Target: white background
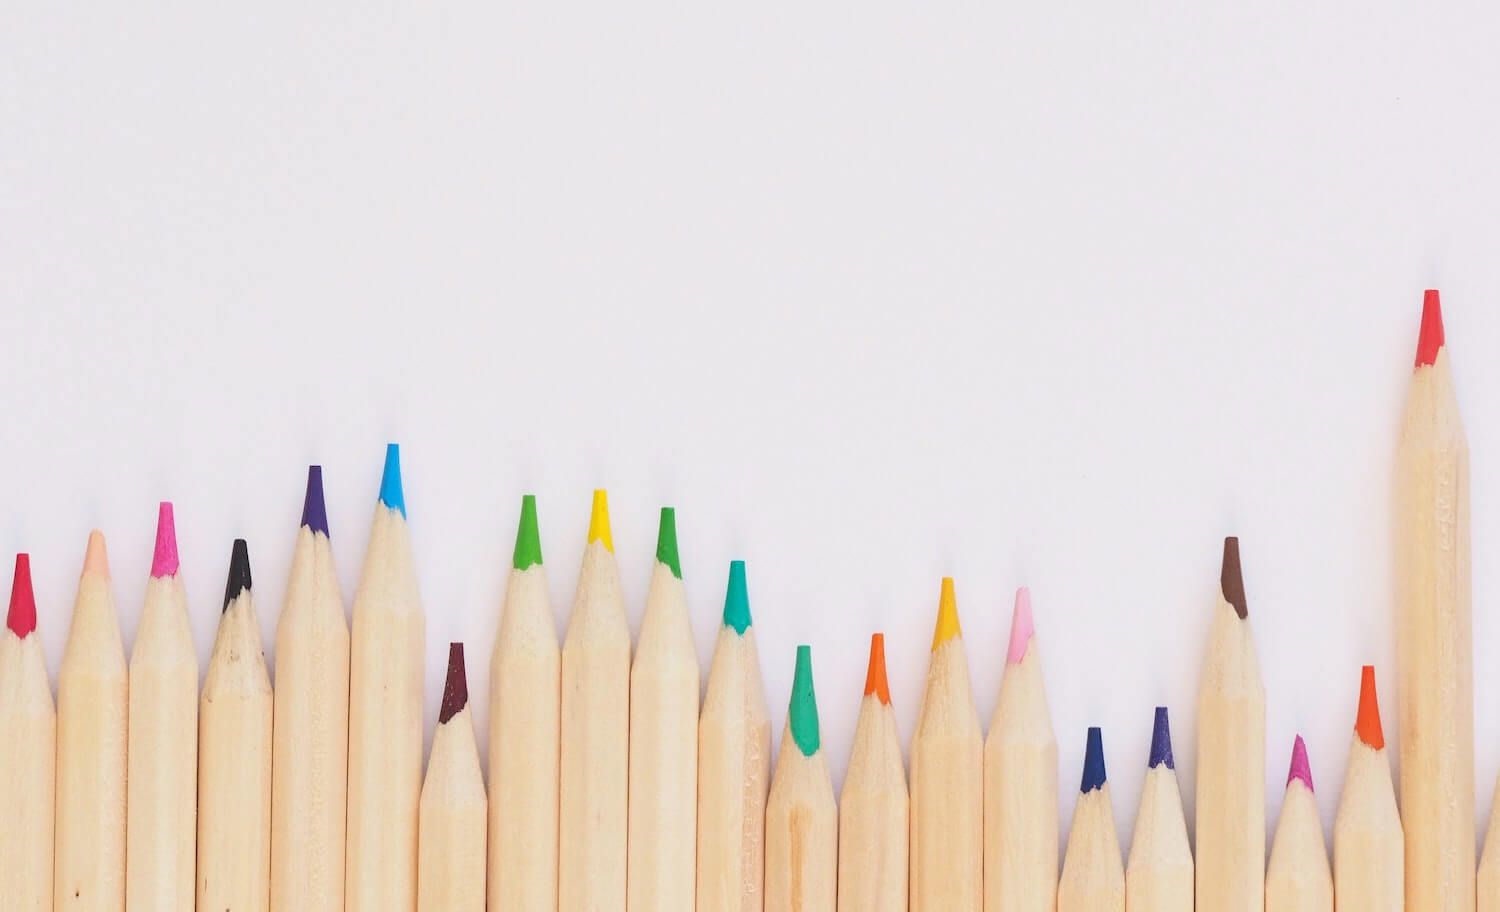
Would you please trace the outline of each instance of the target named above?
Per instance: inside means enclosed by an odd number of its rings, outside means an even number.
[[[660,504],[676,504],[700,654],[706,670],[730,558],[745,557],[778,738],[798,642],[812,643],[828,756],[841,780],[872,629],[888,631],[892,689],[905,735],[915,720],[941,574],[955,575],[980,717],[994,709],[1014,586],[1033,586],[1069,813],[1087,724],[1102,724],[1122,838],[1131,828],[1154,704],[1170,704],[1190,811],[1196,687],[1225,533],[1239,533],[1269,705],[1267,804],[1273,821],[1293,732],[1307,735],[1325,819],[1336,808],[1362,661],[1381,666],[1387,731],[1393,738],[1392,455],[1424,286],[1442,286],[1456,378],[1473,448],[1478,805],[1486,818],[1500,751],[1500,566],[1500,308],[1500,20],[1482,7],[1406,15],[1340,3],[1212,13],[1194,5],[934,9],[883,3],[712,5],[654,3],[334,12],[270,5],[10,10],[0,34],[0,549],[32,551],[47,655],[55,674],[88,528],[107,531],[127,644],[136,630],[158,499],[174,499],[200,652],[209,651],[232,536],[248,538],[267,643],[279,608],[308,461],[326,466],[330,519],[346,595],[353,595],[387,439],[404,443],[407,495],[428,619],[428,723],[435,720],[446,641],[468,642],[479,725],[487,724],[487,664],[522,492],[537,492],[559,630],[568,610],[594,486],[608,486],[633,627],[639,622]]]

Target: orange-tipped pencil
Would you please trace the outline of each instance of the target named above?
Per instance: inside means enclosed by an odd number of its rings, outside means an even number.
[[[911,912],[977,912],[982,908],[983,834],[983,744],[958,617],[952,578],[943,578],[927,683],[912,743],[910,868]]]
[[[1416,362],[1408,392],[1397,454],[1397,689],[1400,732],[1400,801],[1404,829],[1406,906],[1416,912],[1468,912],[1475,907],[1475,808],[1471,607],[1469,453],[1453,385],[1437,290],[1425,294]]]
[[[864,695],[856,725],[853,746],[840,800],[838,891],[838,908],[878,912],[906,912],[908,900],[909,801],[899,733],[888,686],[883,634],[872,635]]]
[[[1266,876],[1266,912],[1331,912],[1334,903],[1332,878],[1304,740],[1299,735],[1295,738],[1285,793]]]
[[[1364,666],[1354,735],[1347,764],[1344,786],[1334,826],[1333,869],[1336,908],[1342,912],[1401,912],[1405,904],[1403,871],[1404,853],[1402,825],[1397,808],[1382,727],[1373,666]]]
[[[54,799],[55,791],[56,714],[36,625],[37,618],[28,554],[17,554],[5,631],[0,632],[0,749],[0,908],[10,912],[53,912]]]

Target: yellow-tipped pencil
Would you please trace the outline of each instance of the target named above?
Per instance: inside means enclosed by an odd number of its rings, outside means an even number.
[[[840,801],[839,836],[838,908],[870,912],[904,912],[908,907],[908,884],[909,800],[899,733],[888,686],[883,634],[872,635],[866,682]]]
[[[1087,738],[1086,753],[1079,796],[1075,808],[1058,890],[1057,912],[1125,912],[1125,877],[1107,780],[1100,728],[1089,728]]]
[[[1023,587],[1016,594],[1010,641],[999,697],[985,745],[984,827],[985,865],[984,877],[986,911],[1049,912],[1055,907],[1058,876],[1058,809],[1057,750],[1036,641],[1029,591]]]
[[[838,814],[821,738],[812,674],[810,647],[798,646],[788,720],[767,802],[766,825],[766,912],[835,912],[837,901],[837,866]]]
[[[420,802],[418,889],[417,912],[486,912],[487,802],[468,700],[468,690],[462,643],[452,643],[438,725],[435,733]]]
[[[104,536],[96,529],[89,536],[71,627],[58,678],[54,897],[57,909],[72,912],[123,912],[125,903],[128,670],[113,597]]]
[[[944,577],[926,686],[912,745],[910,870],[911,912],[978,912],[983,906],[983,746],[958,617],[952,579]]]
[[[678,550],[674,509],[662,508],[655,561],[630,682],[630,734],[628,870],[628,912],[693,908],[695,881],[699,669]]]
[[[592,912],[623,909],[626,901],[630,638],[614,553],[605,491],[594,492],[593,511],[578,587],[562,651],[562,672],[559,827],[559,912]]]
[[[764,864],[764,822],[770,758],[769,724],[751,616],[744,561],[731,562],[721,630],[715,648],[699,725],[699,771],[697,851],[697,912],[760,912],[763,908]]]
[[[490,909],[517,912],[555,912],[557,907],[558,797],[560,710],[560,649],[543,562],[534,495],[524,495],[502,616],[491,660],[489,756],[490,769],[488,895]]]
[[[36,632],[37,619],[28,554],[17,554],[5,632],[0,632],[0,733],[0,836],[0,908],[10,912],[53,912],[55,759],[56,755],[56,715],[40,639]]]
[[[1473,719],[1469,454],[1452,380],[1437,291],[1426,292],[1415,368],[1408,392],[1397,454],[1397,688],[1400,732],[1400,804],[1404,828],[1406,906],[1416,912],[1468,912],[1475,907],[1475,801]]]
[[[1334,829],[1333,871],[1336,908],[1341,912],[1400,912],[1405,908],[1403,831],[1396,803],[1379,710],[1373,666],[1364,666],[1356,725]],[[1482,897],[1479,908],[1486,908]]]

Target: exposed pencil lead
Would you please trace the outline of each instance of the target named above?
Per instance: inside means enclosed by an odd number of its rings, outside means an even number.
[[[468,701],[468,692],[463,643],[453,642],[450,646],[447,674],[439,719],[439,724],[445,724],[456,714],[466,708]]]
[[[944,577],[941,582],[940,593],[940,600],[932,647],[934,651],[953,638],[961,636],[961,629],[957,612],[954,582],[951,577]]]
[[[1363,743],[1375,750],[1382,750],[1385,745],[1376,688],[1375,668],[1371,665],[1364,665],[1362,669],[1361,685],[1355,731]]]
[[[1294,781],[1300,780],[1310,792],[1315,792],[1304,740],[1301,736],[1296,735],[1294,742],[1287,782],[1289,788]]]
[[[873,695],[884,705],[891,704],[886,668],[883,633],[874,633],[871,638],[866,681],[864,693],[867,696]]]
[[[109,576],[109,567],[106,546],[104,536],[100,530],[94,529],[90,533],[87,543],[82,572],[85,575]]]
[[[1430,289],[1424,292],[1423,310],[1415,363],[1418,368],[1434,364],[1439,350],[1443,348],[1445,343],[1445,336],[1438,289]]]
[[[323,486],[322,469],[321,465],[310,465],[308,469],[301,525],[314,533],[322,533],[325,537],[329,537],[329,532]]]
[[[804,756],[811,757],[820,749],[820,727],[812,674],[810,645],[798,645],[797,650],[793,685],[789,708],[789,726],[794,741]]]
[[[1239,618],[1246,619],[1248,615],[1241,565],[1238,537],[1231,536],[1225,538],[1224,542],[1221,575],[1221,592],[1224,600],[1233,607]]]
[[[180,567],[176,536],[173,504],[167,500],[159,504],[158,520],[151,573],[152,577],[159,578],[177,575]]]
[[[1167,707],[1156,707],[1152,738],[1148,762],[1148,767],[1153,769],[1160,765],[1164,765],[1170,770],[1175,769],[1172,747],[1168,711]]]
[[[1108,782],[1102,746],[1102,730],[1098,727],[1089,727],[1087,734],[1086,750],[1080,792],[1086,794],[1102,787]]]
[[[399,445],[390,442],[387,446],[379,497],[379,502],[390,509],[398,510],[404,519],[407,516],[401,472]]]
[[[732,628],[742,637],[752,624],[750,605],[748,597],[745,562],[741,560],[731,561],[723,617],[724,625]]]
[[[543,565],[542,551],[539,534],[536,500],[535,495],[527,494],[523,497],[513,556],[513,568],[517,570],[525,570],[534,565]]]
[[[7,627],[19,638],[23,639],[36,629],[36,608],[31,576],[29,554],[25,553],[17,553],[15,561],[15,567],[7,617]]]
[[[251,572],[246,541],[242,539],[234,539],[224,598],[223,610],[227,610],[231,603],[243,593],[252,589]]]
[[[600,542],[610,553],[614,552],[607,497],[607,492],[603,489],[596,489],[593,494],[591,514],[587,539],[589,543]]]
[[[1034,625],[1029,588],[1021,587],[1016,591],[1007,660],[1008,664],[1017,665],[1024,659],[1034,635]]]

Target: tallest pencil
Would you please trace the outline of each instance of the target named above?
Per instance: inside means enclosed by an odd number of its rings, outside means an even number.
[[[397,445],[389,446],[361,579],[352,608],[345,912],[411,912],[416,906],[418,815],[422,773],[424,653],[425,624],[411,551]]]
[[[1437,290],[1425,294],[1417,355],[1402,422],[1397,462],[1397,579],[1398,708],[1401,734],[1400,781],[1401,812],[1405,828],[1406,907],[1424,912],[1467,912],[1475,908],[1475,856],[1469,484],[1469,455],[1452,382]]]

